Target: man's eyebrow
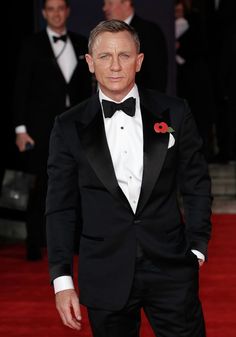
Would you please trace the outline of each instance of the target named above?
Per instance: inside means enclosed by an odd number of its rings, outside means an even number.
[[[102,51],[104,52],[99,52],[98,55],[105,54],[111,54],[111,53],[107,51]]]
[[[112,52],[108,51],[102,51],[104,52],[99,52],[98,55],[110,54],[114,54]],[[132,52],[128,50],[124,50],[117,53],[120,54],[129,54]]]

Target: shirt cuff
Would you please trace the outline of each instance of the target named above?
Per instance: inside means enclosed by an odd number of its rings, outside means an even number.
[[[194,250],[191,250],[193,254],[194,254],[198,257],[197,258],[203,261],[205,261],[205,257],[202,253],[197,250],[193,249]]]
[[[25,125],[19,125],[21,126],[17,126],[15,129],[15,133],[17,134],[22,133],[26,133],[27,132],[26,127]]]
[[[53,282],[54,288],[55,295],[57,292],[70,289],[74,289],[74,286],[73,281],[71,276],[61,276],[56,278],[55,278]]]

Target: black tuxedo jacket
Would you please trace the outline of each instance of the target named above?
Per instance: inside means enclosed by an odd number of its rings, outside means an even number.
[[[141,50],[144,54],[144,59],[141,70],[137,75],[136,80],[137,84],[145,88],[155,89],[164,92],[166,91],[168,71],[168,57],[166,40],[164,35],[159,26],[155,23],[147,21],[143,19],[136,15],[135,14],[130,24],[136,31],[138,33],[140,40]]]
[[[144,150],[144,168],[141,192],[137,210],[134,214],[116,179],[104,129],[103,119],[98,94],[57,118],[52,132],[48,165],[49,182],[46,206],[48,247],[51,280],[63,275],[72,275],[73,245],[73,235],[77,221],[82,226],[80,242],[79,263],[79,285],[81,302],[88,306],[111,310],[121,309],[127,300],[133,280],[136,256],[137,242],[141,245],[145,254],[160,266],[167,269],[177,278],[188,279],[196,275],[198,268],[198,260],[189,249],[196,249],[206,254],[211,229],[210,220],[210,182],[207,170],[207,165],[202,156],[201,151],[202,142],[198,134],[192,117],[185,103],[180,99],[168,97],[153,91],[139,91],[140,95],[143,124]],[[153,124],[164,121],[174,129],[175,145],[168,149],[169,133],[155,133]],[[182,192],[185,211],[185,225],[177,201],[178,188]]]
[[[44,30],[26,39],[23,43],[20,53],[18,71],[16,80],[14,106],[14,122],[15,126],[22,125],[26,125],[28,133],[32,136],[36,143],[35,151],[36,151],[34,158],[40,166],[40,162],[37,159],[39,153],[47,153],[48,143],[51,130],[54,122],[55,116],[65,111],[65,98],[68,94],[72,106],[91,96],[91,78],[84,55],[87,51],[87,39],[80,35],[70,32],[68,34],[70,38],[76,54],[78,63],[69,83],[66,82],[59,66],[55,58],[46,30]]]

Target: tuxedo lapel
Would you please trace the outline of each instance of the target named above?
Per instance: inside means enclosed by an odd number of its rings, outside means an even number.
[[[45,52],[46,57],[52,64],[55,69],[55,71],[58,76],[58,80],[63,80],[61,81],[65,82],[65,79],[62,72],[60,67],[55,56],[46,30],[42,32],[42,37],[43,49]]]
[[[104,123],[100,103],[97,95],[90,100],[86,110],[83,111],[84,121],[81,117],[82,123],[77,123],[79,137],[82,145],[86,153],[86,157],[97,176],[111,194],[117,199],[121,201],[131,210],[131,207],[126,197],[118,184],[115,173],[105,133]],[[143,164],[143,175],[140,196],[136,213],[137,214],[142,210],[149,198],[156,183],[160,173],[167,153],[169,137],[169,133],[156,133],[154,130],[154,124],[158,122],[166,122],[169,126],[169,109],[155,104],[145,103],[141,98],[141,109],[143,125],[143,139],[144,143]]]
[[[48,57],[52,59],[55,59],[54,53],[50,42],[49,37],[45,29],[44,31],[42,31],[41,39],[42,43],[42,47]]]
[[[81,61],[86,63],[85,59],[85,55],[82,53],[81,55],[81,48],[78,42],[78,41],[75,40],[73,36],[69,31],[68,34],[68,35],[71,41],[72,46],[74,50],[77,62],[76,66],[75,66],[74,70],[70,79],[70,83],[72,81],[74,74],[75,76],[76,71],[79,71]]]
[[[106,137],[104,123],[100,103],[98,98],[96,95],[96,99],[91,100],[91,103],[84,113],[85,114],[91,115],[91,110],[93,116],[87,125],[83,127],[77,123],[79,136],[83,147],[86,153],[87,158],[90,164],[97,176],[111,194],[117,199],[121,200],[127,207],[131,209],[128,201],[118,184],[115,173]]]
[[[139,201],[136,213],[137,214],[140,212],[148,200],[156,183],[159,176],[167,153],[168,147],[169,137],[169,133],[156,133],[154,130],[154,124],[158,122],[166,122],[169,126],[169,109],[162,110],[162,108],[152,104],[148,106],[150,107],[144,106],[141,101],[141,108],[143,124],[143,139],[144,143],[143,164],[143,176],[141,189]]]

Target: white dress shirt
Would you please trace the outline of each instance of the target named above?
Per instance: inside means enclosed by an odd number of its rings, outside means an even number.
[[[132,13],[129,17],[124,20],[125,23],[129,25],[130,25],[131,22],[134,16],[134,12],[132,12]]]
[[[46,29],[48,34],[51,45],[52,48],[56,59],[64,77],[66,82],[69,83],[70,80],[77,65],[77,60],[75,52],[71,41],[69,37],[70,36],[67,36],[67,40],[65,42],[61,40],[59,40],[56,42],[53,41],[53,36],[58,36],[66,34],[66,31],[60,34],[58,34],[54,32],[48,27]]]
[[[125,98],[121,102],[130,97],[134,97],[136,100],[135,114],[132,118],[120,110],[115,112],[112,118],[105,118],[103,113],[103,115],[106,136],[117,180],[120,187],[128,200],[133,211],[135,214],[140,193],[143,173],[143,130],[139,96],[137,86],[135,85]],[[67,289],[72,289],[74,288],[71,276],[62,276],[57,278],[53,281],[55,293]],[[111,101],[100,89],[99,91],[99,99],[101,103],[103,99]]]
[[[104,118],[106,136],[112,159],[114,169],[118,183],[127,198],[134,213],[136,210],[141,188],[143,169],[143,138],[142,121],[139,98],[137,86],[135,85],[129,93],[121,102],[130,97],[134,97],[136,100],[135,114],[132,118],[122,111],[116,111],[112,118]],[[111,101],[111,99],[104,95],[100,89],[99,91],[99,98],[101,103],[103,99]]]
[[[180,38],[180,36],[184,34],[189,28],[189,24],[187,20],[185,18],[181,17],[175,20],[175,37],[176,39]],[[181,65],[186,63],[186,61],[182,56],[178,55],[178,51],[176,55],[176,60],[177,64]]]

